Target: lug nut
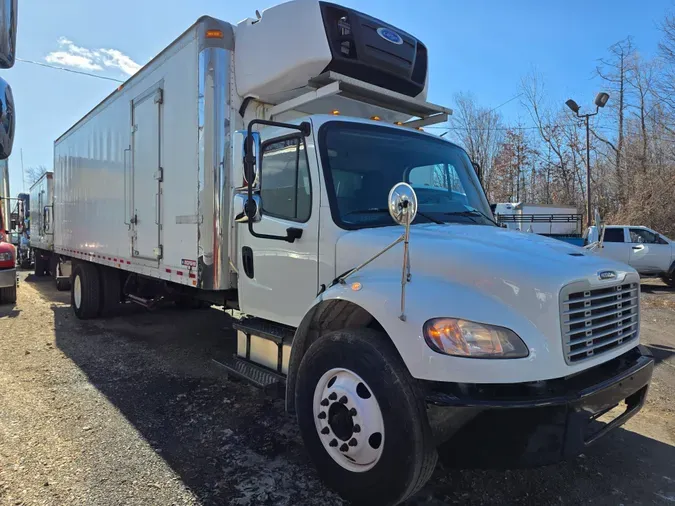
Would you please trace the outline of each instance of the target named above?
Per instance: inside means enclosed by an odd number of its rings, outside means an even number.
[[[349,448],[347,444],[345,443],[340,447],[340,451],[345,452],[347,452]]]
[[[336,439],[333,439],[329,444],[330,447],[337,447],[338,445],[338,443]]]
[[[334,392],[330,394],[328,398],[333,401],[337,399],[337,394]]]
[[[362,430],[361,429],[360,425],[356,424],[353,427],[353,431],[354,433],[358,433]]]
[[[319,419],[325,419],[327,415],[326,414],[325,412],[320,412],[318,416]]]
[[[351,408],[349,412],[352,417],[356,416],[357,414],[357,412],[355,408]]]
[[[340,403],[345,404],[349,401],[348,400],[346,396],[342,396],[339,401]]]
[[[349,446],[354,447],[358,444],[356,439],[354,438],[353,438],[348,442]]]
[[[323,406],[328,406],[329,404],[329,400],[327,399],[323,399],[320,404]]]

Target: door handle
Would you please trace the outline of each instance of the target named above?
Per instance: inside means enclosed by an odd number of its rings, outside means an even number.
[[[632,249],[635,250],[640,250],[644,248],[643,246],[633,246]]]

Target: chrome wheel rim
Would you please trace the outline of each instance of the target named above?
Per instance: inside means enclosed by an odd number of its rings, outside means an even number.
[[[82,293],[82,289],[80,277],[79,275],[76,275],[74,280],[73,287],[73,296],[75,305],[78,309],[81,307]]]
[[[342,368],[335,368],[328,371],[321,377],[316,386],[313,401],[313,415],[318,436],[327,452],[341,467],[352,472],[364,472],[373,468],[381,457],[384,445],[384,426],[381,408],[372,390],[360,376],[349,370]]]

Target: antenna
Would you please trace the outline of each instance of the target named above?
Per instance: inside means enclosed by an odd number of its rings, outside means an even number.
[[[261,19],[261,15],[259,11],[259,10],[256,9],[255,14],[256,14],[256,18],[259,20]]]

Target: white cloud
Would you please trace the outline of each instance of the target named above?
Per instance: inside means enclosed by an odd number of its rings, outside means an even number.
[[[107,49],[103,48],[94,50],[78,46],[66,37],[60,37],[58,40],[59,50],[49,53],[44,59],[49,63],[91,71],[101,71],[105,68],[112,69],[117,69],[130,76],[136,73],[142,67],[128,56],[116,49]]]

